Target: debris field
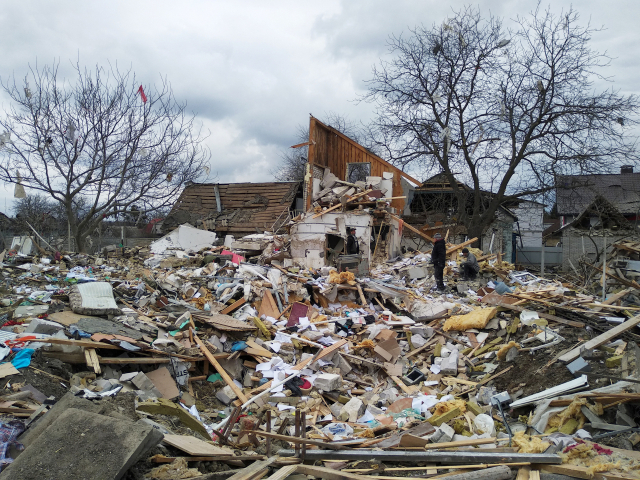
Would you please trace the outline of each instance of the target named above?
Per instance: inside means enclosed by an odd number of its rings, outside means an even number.
[[[615,269],[613,256],[604,299],[576,277],[538,276],[471,247],[475,239],[459,244],[447,243],[446,290],[437,290],[430,251],[412,251],[388,260],[377,258],[368,269],[307,268],[290,260],[291,235],[262,234],[241,240],[235,245],[258,244],[250,250],[217,244],[211,232],[184,225],[145,248],[107,249],[97,255],[41,251],[37,256],[4,252],[1,259],[0,359],[0,479],[221,479],[244,480],[302,478],[349,480],[403,478],[496,479],[578,478],[619,479],[640,478],[640,410],[639,285]],[[475,280],[462,280],[462,249],[466,247],[477,257],[481,269]],[[639,259],[640,244],[620,241],[612,249],[626,258]],[[370,191],[362,190],[351,197],[355,209]],[[319,205],[312,214],[321,215],[335,208]]]

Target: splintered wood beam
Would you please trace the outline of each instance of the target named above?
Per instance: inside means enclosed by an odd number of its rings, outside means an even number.
[[[475,237],[473,238],[468,240],[460,244],[454,246],[447,249],[446,254],[448,255],[464,247],[473,243],[479,239]]]
[[[388,213],[389,216],[399,222],[403,223],[403,228],[406,228],[422,237],[423,238],[432,243],[436,242],[435,241],[432,237],[429,236],[417,229],[405,222],[399,217],[390,213]]]

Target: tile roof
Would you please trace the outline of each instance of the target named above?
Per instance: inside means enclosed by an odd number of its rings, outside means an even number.
[[[194,184],[190,185],[185,188],[165,221],[168,226],[186,223],[197,225],[199,221],[206,221],[208,229],[233,233],[256,233],[256,229],[261,232],[269,228],[282,216],[286,216],[284,212],[289,211],[300,189],[301,182],[271,182],[267,183]],[[217,211],[216,197],[215,190],[216,184],[218,188],[222,212]]]
[[[602,195],[623,214],[629,214],[638,213],[640,205],[640,173],[623,173],[619,174],[608,174],[586,175],[559,176],[556,185],[556,192],[557,210],[559,215],[577,215],[583,212],[593,201],[597,195]]]

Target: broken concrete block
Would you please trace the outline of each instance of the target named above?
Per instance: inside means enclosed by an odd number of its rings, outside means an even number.
[[[424,325],[413,325],[409,327],[412,334],[413,335],[420,335],[425,338],[430,338],[434,335],[434,331],[432,327],[427,327]]]
[[[33,318],[25,330],[25,333],[38,333],[42,334],[53,335],[59,331],[64,330],[64,326],[59,323],[37,318]]]
[[[512,347],[507,351],[506,358],[505,357],[506,362],[513,362],[517,357],[519,353],[519,349],[516,347]]]
[[[121,383],[122,382],[131,381],[141,372],[132,372],[128,373],[125,373],[121,375],[119,379]]]
[[[353,422],[357,422],[357,419],[361,417],[364,412],[365,408],[364,403],[358,398],[352,398],[341,408],[339,416],[340,420],[344,421]]]
[[[428,276],[427,269],[422,267],[412,267],[410,268],[409,268],[407,273],[408,273],[409,278],[413,280],[418,279],[425,278]]]
[[[413,334],[411,337],[411,343],[414,348],[418,348],[424,346],[427,342],[427,341],[422,335],[418,334]]]
[[[237,395],[229,385],[227,385],[216,393],[216,398],[226,405],[228,405],[237,398]]]
[[[441,370],[440,373],[444,375],[457,375],[458,371],[458,350],[453,350],[448,357],[444,358],[440,366]]]
[[[38,478],[56,478],[92,480],[120,479],[139,458],[162,440],[164,434],[142,421],[135,422],[101,415],[82,410],[70,408],[66,410],[23,451],[0,475],[0,479],[27,480]],[[96,461],[102,457],[105,461]]]
[[[317,376],[314,382],[315,389],[326,391],[339,390],[342,385],[342,376],[335,374],[331,374],[325,373]]]
[[[138,372],[137,375],[130,381],[139,389],[145,391],[154,389],[155,387],[154,383],[142,372]]]
[[[445,423],[440,425],[440,426],[431,438],[431,441],[435,443],[443,443],[452,441],[453,437],[455,433],[454,429]]]

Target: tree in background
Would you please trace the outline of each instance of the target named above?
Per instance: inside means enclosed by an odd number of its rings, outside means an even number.
[[[0,118],[0,131],[5,130],[0,139],[0,179],[6,182],[20,183],[30,191],[42,192],[48,197],[62,205],[78,250],[84,252],[86,238],[105,219],[127,214],[139,215],[174,203],[185,184],[207,172],[208,151],[201,146],[203,136],[194,124],[194,117],[186,114],[185,105],[177,102],[167,81],[163,79],[158,87],[144,91],[131,71],[122,73],[117,68],[88,70],[75,65],[75,82],[68,81],[59,75],[58,65],[32,68],[20,87],[14,78],[1,84],[12,103]]]
[[[16,200],[14,204],[15,222],[15,226],[22,232],[33,235],[33,231],[29,227],[30,224],[39,234],[46,235],[53,233],[66,233],[67,226],[65,212],[60,203],[50,200],[44,195],[37,195],[29,195],[23,198]]]
[[[305,174],[308,161],[308,146],[296,148],[289,148],[281,152],[281,158],[277,167],[270,172],[277,181],[303,181]],[[355,123],[343,116],[333,113],[325,114],[326,120],[321,121],[334,128],[355,141],[362,144],[364,137],[362,129]],[[307,125],[298,125],[295,141],[294,139],[295,144],[305,143],[309,141],[309,126]]]
[[[470,237],[479,237],[492,221],[499,206],[507,201],[522,197],[537,198],[552,190],[557,175],[583,173],[610,173],[618,165],[637,162],[636,139],[628,133],[637,125],[638,96],[621,94],[613,89],[596,91],[596,85],[609,80],[600,73],[610,62],[610,58],[591,49],[589,44],[594,28],[578,26],[579,15],[571,9],[558,17],[538,7],[530,16],[516,18],[513,30],[505,29],[500,19],[493,16],[483,18],[478,10],[468,6],[440,25],[414,28],[409,35],[391,37],[389,46],[392,59],[375,67],[364,99],[376,104],[376,117],[371,129],[379,147],[395,166],[423,173],[423,178],[442,172],[454,191],[458,221],[466,226]],[[455,181],[456,177],[472,189],[461,188]]]

